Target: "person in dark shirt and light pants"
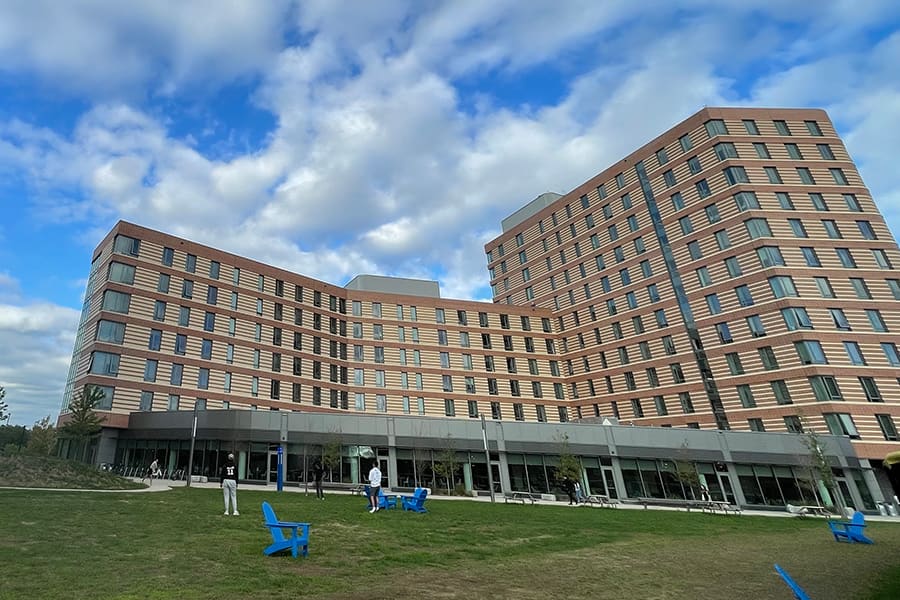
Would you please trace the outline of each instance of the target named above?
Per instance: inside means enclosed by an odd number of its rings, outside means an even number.
[[[224,515],[229,515],[229,501],[231,505],[232,515],[239,516],[237,500],[237,468],[233,454],[229,454],[226,463],[222,466],[221,473],[221,486],[223,490],[225,509]]]

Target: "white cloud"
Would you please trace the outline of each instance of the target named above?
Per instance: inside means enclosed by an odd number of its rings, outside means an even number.
[[[634,2],[434,2],[365,2],[352,11],[329,1],[254,4],[236,3],[172,3],[167,16],[157,3],[136,3],[131,11],[98,1],[47,9],[45,1],[0,9],[0,72],[34,74],[103,101],[91,105],[69,135],[15,120],[0,124],[0,172],[24,173],[31,187],[34,219],[87,224],[95,241],[120,217],[340,285],[358,272],[441,279],[445,297],[485,297],[484,243],[499,232],[499,221],[544,191],[566,192],[707,104],[826,105],[889,220],[900,220],[900,178],[890,161],[895,143],[890,133],[900,128],[900,35],[872,47],[871,34],[893,7],[890,2],[805,4],[755,0],[735,4],[694,0],[659,7],[652,15]],[[212,122],[186,134],[170,121],[157,96],[258,75],[253,102],[274,115],[276,124],[255,147],[221,156],[203,144]],[[536,90],[527,102],[507,102],[502,86],[533,69],[547,69],[550,103]],[[20,311],[6,310],[12,326],[3,335],[23,335],[15,327],[47,331],[41,319],[31,321]],[[284,28],[292,29],[298,45],[278,49]],[[490,78],[497,95],[467,91]],[[53,14],[35,25],[40,11]]]
[[[0,304],[0,347],[15,350],[4,352],[0,364],[0,384],[6,391],[5,401],[9,407],[12,423],[29,426],[46,415],[56,416],[61,402],[74,342],[74,336],[80,313],[71,309],[45,303],[35,303],[24,305]]]

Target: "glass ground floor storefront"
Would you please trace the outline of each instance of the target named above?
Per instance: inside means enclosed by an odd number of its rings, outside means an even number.
[[[788,504],[803,505],[834,505],[837,501],[807,467],[792,465],[754,464],[656,459],[603,456],[576,456],[581,472],[581,486],[586,495],[599,494],[618,499],[699,499],[701,485],[712,499],[753,507],[783,507]],[[283,444],[283,480],[287,486],[304,485],[311,480],[313,464],[323,464],[326,487],[350,486],[363,483],[373,461],[378,460],[385,486],[402,491],[418,487],[430,487],[433,493],[489,494],[488,457],[484,451],[454,451],[386,446],[299,444]],[[228,454],[235,453],[241,480],[248,483],[268,484],[277,481],[278,444],[213,440],[195,440],[191,474],[215,479]],[[566,496],[558,473],[560,455],[536,453],[490,452],[491,479],[496,493],[515,491]],[[120,440],[115,451],[114,465],[131,473],[139,473],[156,458],[167,477],[181,478],[187,475],[191,440]],[[833,473],[844,505],[867,511],[877,511],[876,503],[861,470],[834,468]]]
[[[879,470],[857,456],[848,438],[821,435],[839,497],[833,497],[810,467],[809,454],[801,435],[636,427],[588,423],[546,424],[418,417],[341,415],[268,411],[169,411],[131,414],[128,429],[104,429],[91,454],[94,464],[106,463],[124,474],[140,474],[156,458],[168,477],[183,478],[190,474],[215,480],[229,452],[236,455],[240,480],[254,485],[277,482],[281,448],[282,480],[287,486],[306,486],[318,461],[325,469],[325,486],[350,488],[364,482],[374,460],[379,463],[385,487],[403,492],[421,486],[443,494],[490,494],[518,492],[564,496],[559,474],[561,458],[576,458],[581,487],[585,494],[600,494],[621,500],[693,500],[708,492],[710,498],[748,507],[782,508],[786,505],[842,505],[875,512],[881,502],[894,496],[882,485]]]

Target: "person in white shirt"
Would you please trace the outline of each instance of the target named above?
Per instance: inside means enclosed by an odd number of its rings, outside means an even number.
[[[371,508],[369,512],[372,513],[376,512],[379,508],[378,501],[381,484],[382,474],[378,466],[377,461],[374,461],[368,476],[370,491],[370,496]]]

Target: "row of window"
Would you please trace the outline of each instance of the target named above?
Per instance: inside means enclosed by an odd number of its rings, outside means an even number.
[[[723,120],[713,119],[704,124],[710,137],[729,134]],[[715,152],[721,159],[738,157],[733,144],[718,144]],[[506,251],[502,242],[494,249],[487,251],[487,263],[492,263],[497,258],[503,257]],[[833,152],[827,144],[816,144],[821,157],[828,160],[834,160]],[[689,133],[678,139],[682,150],[685,154],[694,147]],[[806,121],[808,134],[819,137],[823,134],[815,121]],[[784,120],[775,121],[777,130],[780,135],[791,135],[789,127]],[[744,120],[748,135],[759,135],[759,131],[754,120]],[[689,159],[688,164],[692,173],[698,173],[703,169],[696,156]],[[656,158],[661,166],[667,163],[669,159],[665,147],[656,152]],[[616,189],[621,191],[625,186],[625,173],[619,173],[614,178]],[[608,196],[607,183],[597,187],[598,196],[601,201]],[[787,150],[791,157],[803,158],[796,144],[788,144],[792,147]],[[626,193],[621,199],[623,210],[629,210],[632,206],[630,196]],[[582,210],[590,209],[590,200],[587,195],[582,195],[580,199]],[[520,233],[514,237],[516,247],[524,246],[524,235]],[[573,215],[571,205],[565,205],[565,219],[571,219]],[[554,227],[559,226],[559,218],[555,212],[550,215]],[[607,204],[602,210],[607,219],[612,216],[611,209]],[[544,233],[544,224],[541,220],[538,225],[540,234]],[[663,176],[673,180],[669,185],[675,185],[673,174]],[[761,152],[764,145],[756,151]],[[842,173],[836,177],[842,177]]]

